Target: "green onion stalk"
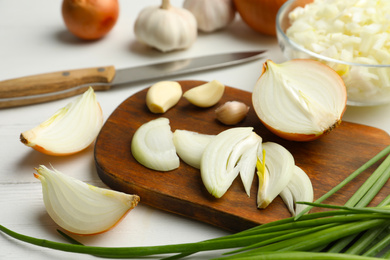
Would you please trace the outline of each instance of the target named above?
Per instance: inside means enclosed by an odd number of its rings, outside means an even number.
[[[282,260],[301,259],[324,259],[328,260],[337,259],[378,259],[378,253],[382,258],[390,259],[390,235],[388,231],[390,224],[390,196],[386,197],[377,207],[367,207],[368,204],[385,184],[390,176],[390,146],[388,146],[354,172],[338,185],[313,203],[303,203],[308,205],[305,212],[296,216],[275,221],[248,229],[237,233],[213,239],[191,243],[154,246],[128,247],[100,247],[83,245],[68,235],[60,231],[61,235],[67,239],[70,243],[62,243],[28,236],[15,232],[0,225],[0,231],[18,240],[39,246],[69,252],[85,254],[108,258],[131,258],[152,257],[162,259],[177,259],[200,252],[224,249],[231,249],[216,259],[275,259]],[[387,157],[356,192],[344,206],[321,204],[324,200],[332,195],[354,178],[387,155]],[[329,210],[311,213],[307,212],[313,207],[325,207]]]

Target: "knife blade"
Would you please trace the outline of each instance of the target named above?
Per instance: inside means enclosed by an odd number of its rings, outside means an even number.
[[[190,73],[236,65],[261,58],[265,51],[261,51],[226,53],[171,61],[129,68],[117,69],[113,66],[107,66],[60,71],[47,73],[0,81],[0,108],[13,107],[33,104],[56,100],[80,94],[87,90],[90,85],[96,90],[107,90],[114,86],[128,84],[145,80],[149,80]]]

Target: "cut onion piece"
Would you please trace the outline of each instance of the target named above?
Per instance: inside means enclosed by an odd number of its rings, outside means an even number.
[[[224,131],[218,134],[206,147],[202,155],[200,169],[202,181],[210,194],[217,198],[222,197],[228,189],[241,170],[245,170],[246,171],[252,167],[253,172],[256,166],[256,159],[251,167],[248,163],[252,161],[247,153],[249,151],[253,151],[253,147],[258,147],[261,142],[261,138],[254,132],[252,127],[236,127]],[[245,173],[244,179],[250,179],[250,174]],[[241,158],[245,158],[245,162],[240,163]],[[245,181],[245,187],[251,186]],[[252,154],[256,157],[256,152]]]
[[[344,112],[346,108],[347,97],[345,84],[340,76],[332,69],[326,65],[314,60],[297,59],[288,61],[280,64],[276,64],[270,60],[266,61],[263,66],[263,71],[254,88],[252,96],[252,102],[256,113],[259,118],[266,127],[275,134],[288,140],[301,141],[308,141],[313,140],[330,131],[340,123]]]
[[[200,169],[200,163],[203,152],[205,148],[215,136],[215,135],[202,134],[197,132],[177,129],[173,134],[173,140],[176,150],[176,152],[181,159],[186,163],[191,166],[197,169]]]
[[[53,221],[66,230],[72,233],[83,235],[89,235],[101,233],[107,231],[113,227],[132,209],[137,205],[140,199],[138,195],[131,195],[107,189],[96,187],[85,183],[72,177],[66,175],[54,169],[51,170],[44,166],[40,166],[34,176],[41,181],[44,203],[47,211]]]
[[[148,168],[159,171],[169,171],[178,168],[180,164],[179,156],[177,156],[175,147],[173,141],[173,135],[169,123],[169,119],[162,117],[150,121],[140,126],[136,131],[132,139],[131,148],[132,154],[138,162]]]
[[[257,172],[259,180],[258,194],[257,197],[257,204],[258,208],[266,208],[280,193],[288,184],[292,178],[295,162],[291,153],[285,147],[273,142],[266,142],[262,144],[263,152],[262,159],[258,158],[257,165]]]
[[[103,124],[103,114],[100,106],[96,99],[96,95],[91,87],[82,95],[72,102],[60,109],[48,119],[36,127],[24,132],[20,136],[21,142],[30,147],[40,152],[51,155],[61,156],[73,154],[83,150],[93,143],[97,136]]]
[[[297,201],[302,202],[313,202],[314,193],[311,181],[307,174],[298,166],[294,166],[293,175],[290,181],[280,194],[281,197],[287,206],[293,217],[298,214],[308,206],[301,204],[296,204]]]

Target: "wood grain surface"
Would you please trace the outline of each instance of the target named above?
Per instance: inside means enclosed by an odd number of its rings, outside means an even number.
[[[247,197],[239,176],[221,199],[216,199],[210,195],[204,187],[198,170],[189,166],[182,162],[178,169],[168,172],[161,172],[150,170],[136,162],[131,153],[131,142],[134,132],[144,123],[162,116],[169,118],[172,131],[176,129],[184,129],[209,134],[216,134],[230,127],[221,124],[216,121],[214,111],[217,106],[227,101],[236,100],[244,102],[251,107],[247,117],[238,126],[252,126],[259,135],[263,138],[263,142],[272,141],[281,144],[293,154],[296,164],[302,168],[309,176],[313,183],[315,199],[324,194],[380,151],[390,144],[390,137],[386,132],[379,129],[354,123],[344,122],[329,134],[315,141],[307,142],[294,142],[281,139],[270,132],[260,123],[252,107],[251,93],[227,86],[223,97],[216,106],[208,109],[195,107],[183,98],[179,102],[176,106],[164,114],[154,114],[149,111],[145,103],[147,89],[137,93],[120,104],[107,120],[96,141],[94,155],[98,173],[103,182],[113,189],[141,196],[141,202],[150,206],[214,225],[232,231],[239,231],[253,226],[288,217],[291,215],[279,196],[265,209],[257,209],[256,202],[258,183],[256,175],[252,184],[251,197]],[[379,162],[360,175],[337,193],[326,201],[327,203],[342,204],[351,196],[380,163]],[[202,81],[179,81],[184,91],[203,83]],[[376,204],[390,192],[387,184],[380,192],[371,205]]]

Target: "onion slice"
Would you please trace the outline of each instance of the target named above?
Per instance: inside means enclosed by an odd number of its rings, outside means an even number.
[[[295,164],[292,154],[284,147],[274,142],[266,142],[262,144],[263,151],[261,160],[260,157],[257,162],[257,172],[259,180],[259,183],[257,199],[257,204],[258,208],[266,208],[281,192],[289,183],[293,175],[293,171]]]
[[[91,86],[84,94],[78,97],[75,101],[68,104],[64,107],[60,109],[48,119],[36,127],[24,132],[20,136],[21,142],[30,147],[40,152],[51,155],[61,156],[73,154],[81,151],[91,145],[96,138],[103,124],[103,116],[102,111]]]
[[[215,136],[215,135],[202,134],[197,132],[177,129],[173,134],[173,140],[176,150],[176,152],[180,158],[186,163],[191,166],[197,169],[200,169],[200,163],[203,152],[206,147]]]
[[[298,166],[294,166],[293,175],[290,181],[280,194],[281,197],[287,206],[293,217],[298,214],[308,206],[301,204],[296,204],[297,201],[302,202],[313,202],[314,193],[311,181],[307,174]]]
[[[180,164],[179,156],[177,156],[175,147],[173,141],[173,136],[168,119],[164,117],[160,117],[144,124],[139,127],[134,134],[131,145],[131,151],[134,158],[141,164],[148,168],[159,171],[169,171],[178,168]]]
[[[253,147],[258,147],[261,142],[261,138],[254,132],[252,127],[236,127],[224,131],[218,134],[206,147],[202,155],[200,169],[202,181],[210,194],[217,198],[222,197],[228,189],[241,170],[247,170],[252,167],[248,163],[252,161],[247,151],[253,151]],[[250,179],[250,174],[246,173],[244,175],[244,179]],[[256,165],[256,160],[253,161],[252,169],[254,172]],[[248,188],[249,184],[246,182],[245,187]],[[245,160],[245,162],[240,163],[241,160]],[[252,156],[256,156],[255,152]]]
[[[36,169],[38,173],[33,175],[42,182],[43,199],[46,209],[51,218],[60,226],[69,232],[82,235],[89,235],[101,233],[107,231],[113,227],[132,209],[137,205],[140,199],[138,195],[131,195],[90,185],[60,172],[55,169],[51,170],[42,165]]]
[[[347,97],[345,84],[340,76],[332,69],[326,65],[314,60],[297,59],[278,64],[268,60],[264,63],[262,73],[255,86],[252,95],[252,101],[256,114],[262,122],[270,131],[283,138],[296,141],[308,141],[313,140],[330,131],[341,122],[342,116],[346,108]]]

